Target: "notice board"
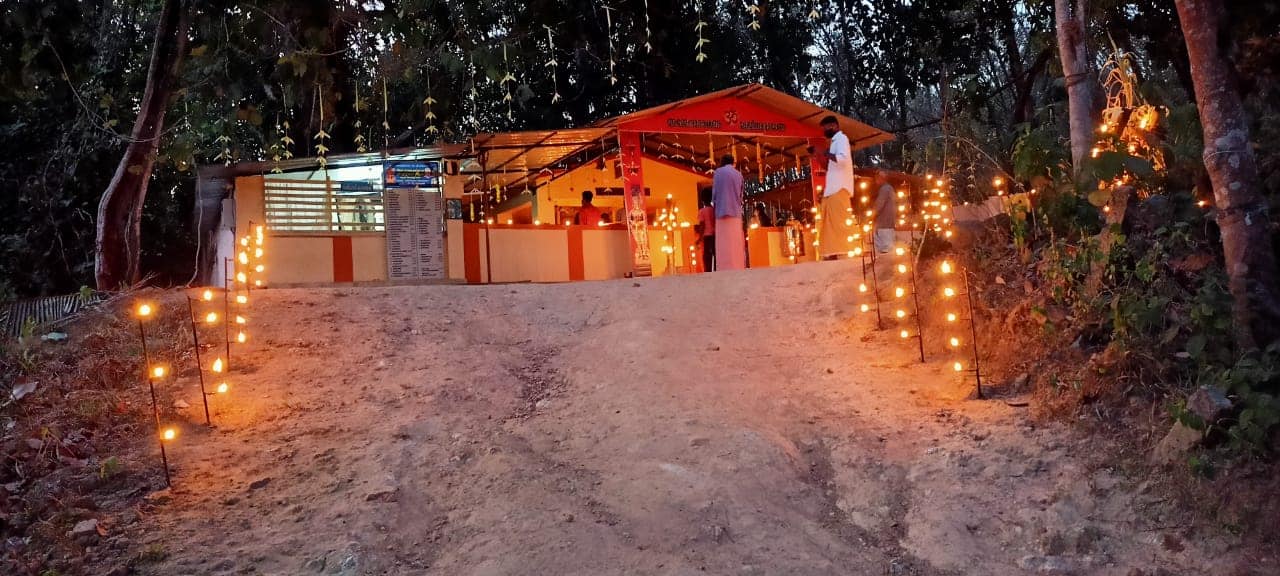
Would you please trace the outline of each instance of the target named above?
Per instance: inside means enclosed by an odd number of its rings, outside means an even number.
[[[433,178],[428,182],[415,178],[388,178],[384,181],[383,200],[387,247],[388,279],[443,279],[446,275],[444,257],[445,248],[443,231],[445,212],[445,205],[438,178]],[[438,163],[427,162],[429,170],[438,170]],[[388,166],[383,174],[394,174],[394,168]]]

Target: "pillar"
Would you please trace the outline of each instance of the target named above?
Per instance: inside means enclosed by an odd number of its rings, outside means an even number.
[[[639,132],[620,131],[619,136],[624,192],[624,204],[627,220],[632,257],[633,277],[646,277],[652,275],[651,255],[647,227],[646,202],[642,163],[643,152]]]

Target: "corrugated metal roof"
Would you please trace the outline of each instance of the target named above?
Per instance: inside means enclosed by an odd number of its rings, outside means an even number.
[[[327,167],[332,169],[350,166],[359,166],[379,164],[385,160],[408,160],[450,158],[458,156],[465,147],[460,144],[441,144],[426,148],[403,148],[383,152],[340,154],[327,156]],[[204,165],[198,168],[199,177],[205,178],[232,177],[269,174],[277,165],[271,159],[262,161],[241,162],[226,166],[218,164]],[[284,172],[315,171],[319,170],[315,157],[301,156],[279,162],[280,169]]]
[[[615,131],[610,128],[574,128],[568,129],[479,134],[472,139],[466,151],[469,155],[485,155],[483,170],[496,173],[534,171],[554,165],[573,155],[608,146],[606,139]],[[479,166],[464,166],[463,171],[469,173],[482,171]]]

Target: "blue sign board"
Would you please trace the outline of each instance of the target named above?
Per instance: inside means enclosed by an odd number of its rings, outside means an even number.
[[[384,188],[435,188],[440,186],[441,170],[441,165],[439,161],[389,161],[384,163],[383,174],[383,182]]]

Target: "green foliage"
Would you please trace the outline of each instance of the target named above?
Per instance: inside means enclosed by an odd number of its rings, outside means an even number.
[[[116,456],[112,456],[100,462],[99,469],[99,478],[102,480],[109,480],[120,474],[125,469],[123,464]]]

